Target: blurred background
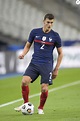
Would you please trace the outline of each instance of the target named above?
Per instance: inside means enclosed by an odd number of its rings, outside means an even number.
[[[80,4],[76,4],[76,0],[0,0],[0,76],[5,74],[14,73],[23,73],[29,62],[30,62],[31,56],[33,52],[33,45],[31,48],[29,53],[25,56],[24,60],[19,60],[18,58],[19,52],[20,54],[28,38],[30,31],[34,28],[43,26],[43,18],[46,13],[50,13],[54,14],[55,18],[54,24],[53,26],[53,30],[58,32],[62,40],[63,51],[64,55],[63,60],[61,64],[60,68],[80,68]],[[56,56],[56,51],[52,54],[54,54],[54,60],[56,60],[57,54]]]

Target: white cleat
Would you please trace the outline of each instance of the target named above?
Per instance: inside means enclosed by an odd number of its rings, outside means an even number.
[[[16,111],[19,112],[21,111],[21,108],[19,107],[17,107],[13,109]]]
[[[44,114],[44,113],[42,109],[38,109],[38,114]]]
[[[14,111],[20,112],[23,105],[20,106],[13,109],[16,110]]]

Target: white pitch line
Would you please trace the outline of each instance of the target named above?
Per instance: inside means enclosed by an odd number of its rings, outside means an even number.
[[[65,88],[79,84],[80,84],[80,80],[78,80],[78,81],[67,84],[65,84],[65,85],[54,88],[50,89],[49,92],[51,92]]]
[[[80,84],[80,80],[78,81],[67,84],[65,84],[65,85],[54,88],[50,89],[49,92],[57,91],[58,90],[72,86],[79,84]],[[0,108],[6,106],[11,105],[9,104],[14,104],[14,103],[24,100],[22,98],[17,100],[16,100],[3,104],[0,105]],[[28,97],[31,98],[41,95],[40,94],[40,93],[35,94]]]

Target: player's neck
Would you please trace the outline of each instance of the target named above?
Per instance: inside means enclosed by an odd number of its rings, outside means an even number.
[[[48,33],[52,30],[51,29],[47,29],[43,27],[42,29],[44,33]]]

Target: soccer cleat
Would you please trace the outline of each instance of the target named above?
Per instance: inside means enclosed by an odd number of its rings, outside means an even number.
[[[15,111],[20,112],[21,111],[20,107],[18,107],[14,108]]]
[[[23,105],[20,106],[13,109],[16,110],[14,111],[20,112]]]
[[[38,109],[38,114],[44,114],[44,113],[42,109]]]

